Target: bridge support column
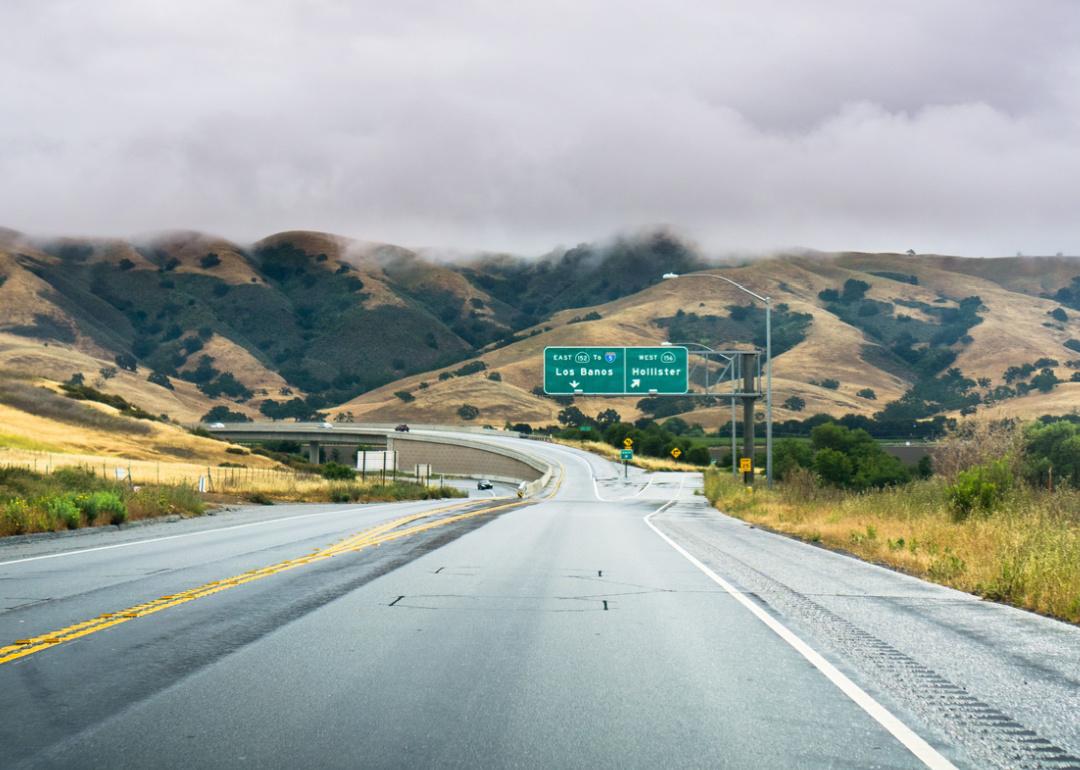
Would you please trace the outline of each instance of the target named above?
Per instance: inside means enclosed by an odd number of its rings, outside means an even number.
[[[308,458],[310,463],[315,464],[320,464],[320,446],[319,442],[313,441],[308,443]]]

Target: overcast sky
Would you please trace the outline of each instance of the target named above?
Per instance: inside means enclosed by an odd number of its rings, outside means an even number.
[[[715,254],[798,246],[823,249],[904,250],[980,255],[1080,252],[1080,2],[1041,0],[658,2],[618,1],[468,2],[244,0],[3,0],[0,14],[0,224],[34,234],[135,234],[177,228],[207,231],[244,241],[285,229],[317,229],[404,245],[537,252],[655,224],[669,224]]]

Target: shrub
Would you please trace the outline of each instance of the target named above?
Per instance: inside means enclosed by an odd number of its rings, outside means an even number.
[[[202,268],[207,269],[214,267],[221,264],[221,258],[215,253],[211,252],[200,258],[199,264]]]
[[[1045,485],[1051,482],[1051,474],[1059,483],[1064,482],[1080,488],[1080,426],[1064,420],[1047,424],[1035,423],[1026,427],[1023,434],[1023,460],[1022,469],[1024,477],[1032,484]]]
[[[16,498],[7,502],[4,507],[3,516],[4,531],[13,534],[22,534],[28,532],[31,527],[31,513],[29,505],[25,499]]]
[[[833,486],[843,487],[851,484],[853,477],[853,464],[846,454],[836,449],[824,448],[815,453],[813,461],[813,469],[823,483]]]
[[[862,490],[899,484],[910,480],[910,472],[898,459],[886,453],[865,430],[848,428],[834,423],[824,423],[811,430],[811,444],[815,451],[812,467],[824,485]]]
[[[273,505],[274,501],[264,492],[256,491],[246,495],[245,500],[248,502],[259,505]]]
[[[117,493],[108,491],[98,491],[87,494],[81,494],[76,496],[74,501],[85,517],[88,525],[92,525],[99,517],[107,517],[111,523],[121,523],[126,517],[126,505]]]
[[[864,388],[856,392],[856,396],[869,400],[876,400],[876,393],[873,389],[869,388]]]
[[[129,511],[133,518],[147,518],[176,513],[199,515],[203,513],[205,506],[195,487],[184,485],[144,486],[128,497],[128,512],[118,516],[114,514],[112,523],[119,524],[127,519]]]
[[[54,525],[61,524],[70,529],[77,529],[81,521],[79,509],[71,495],[50,495],[40,500],[39,504],[45,512],[50,524]]]
[[[774,445],[773,468],[775,477],[780,480],[787,479],[798,468],[812,468],[814,459],[812,449],[807,442],[794,439],[781,439]]]
[[[711,463],[711,457],[707,447],[703,446],[692,446],[682,458],[685,462],[697,465],[706,466]]]
[[[794,395],[787,398],[783,403],[784,407],[792,411],[802,411],[806,405],[805,399]]]
[[[970,468],[957,474],[956,481],[946,489],[946,497],[956,520],[963,520],[976,511],[990,513],[1012,486],[1012,475],[1005,460],[999,460]]]
[[[410,402],[415,401],[415,397],[413,396],[411,392],[404,390],[399,390],[393,394],[402,401],[406,403]]]
[[[826,378],[817,383],[819,385],[824,388],[832,390],[838,390],[840,384],[838,380],[830,378]]]
[[[355,470],[347,466],[334,462],[329,462],[320,466],[320,474],[325,478],[331,480],[351,480],[355,478],[356,474]]]
[[[331,502],[338,503],[345,503],[350,502],[355,499],[352,490],[347,487],[337,487],[330,490],[329,495]]]

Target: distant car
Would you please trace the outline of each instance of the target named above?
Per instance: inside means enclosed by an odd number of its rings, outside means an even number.
[[[321,427],[325,429],[333,429],[334,427],[333,423],[327,422],[323,422],[322,424],[321,422]]]
[[[491,481],[484,479],[478,481],[477,486],[477,490],[489,490],[493,489],[493,485]]]
[[[401,432],[410,432],[410,429],[408,425],[403,423],[396,426],[394,431]]]
[[[225,427],[224,423],[220,422],[215,422],[210,425],[211,428],[217,429],[221,428],[225,428]]]

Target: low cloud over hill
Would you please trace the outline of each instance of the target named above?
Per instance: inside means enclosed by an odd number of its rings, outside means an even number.
[[[1080,259],[969,259],[891,254],[780,255],[740,265],[717,265],[671,233],[660,231],[556,251],[537,261],[501,255],[440,262],[398,246],[359,242],[323,233],[285,231],[246,246],[197,233],[172,233],[143,242],[97,239],[35,240],[5,230],[0,246],[0,367],[61,380],[76,371],[152,411],[191,421],[218,405],[248,416],[299,417],[325,412],[357,419],[457,422],[477,408],[477,423],[552,422],[563,405],[539,395],[542,347],[564,344],[654,344],[666,339],[724,346],[763,345],[763,312],[724,283],[695,276],[694,271],[715,270],[773,297],[776,404],[780,419],[815,413],[881,415],[896,421],[923,419],[937,414],[1032,415],[1070,410],[1080,394],[1080,383],[1071,381],[1080,366]],[[590,415],[612,405],[626,417],[697,409],[691,419],[713,427],[728,418],[725,405],[689,400],[658,402],[578,398],[577,405]],[[685,274],[676,281],[661,281],[664,272]]]

